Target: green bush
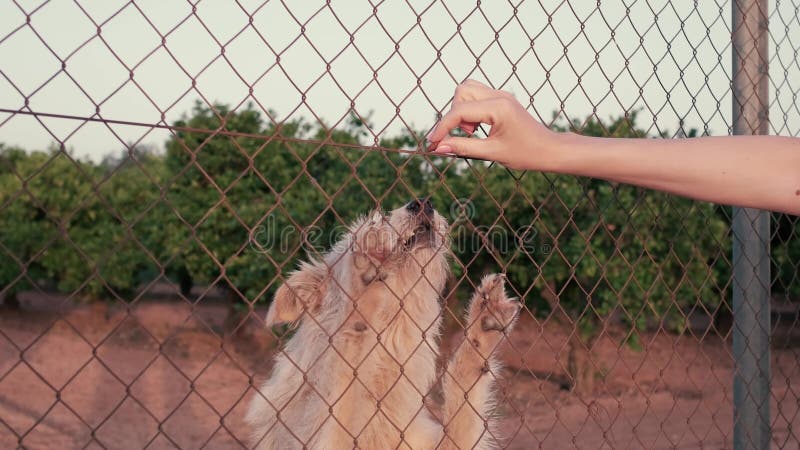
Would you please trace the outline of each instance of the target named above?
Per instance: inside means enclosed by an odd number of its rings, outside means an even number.
[[[772,229],[773,236],[771,244],[772,276],[773,280],[772,287],[773,292],[782,294],[795,301],[800,298],[800,229],[797,217],[783,214],[773,214]]]
[[[94,298],[106,295],[124,295],[132,291],[137,283],[135,276],[148,262],[146,256],[135,243],[130,234],[139,231],[124,225],[124,220],[133,218],[135,209],[157,194],[158,188],[143,182],[141,174],[137,169],[125,168],[106,174],[101,166],[71,158],[65,151],[55,149],[45,152],[26,153],[18,149],[2,147],[0,153],[3,163],[0,179],[0,200],[5,206],[0,225],[1,242],[16,259],[8,257],[0,270],[0,283],[7,285],[9,293],[31,288],[31,281],[37,284],[53,284],[61,291],[79,298]],[[19,278],[24,271],[27,275]]]

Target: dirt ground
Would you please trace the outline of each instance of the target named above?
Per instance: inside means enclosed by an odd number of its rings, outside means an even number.
[[[232,336],[222,337],[227,308],[218,301],[195,307],[167,295],[141,301],[131,308],[118,304],[75,305],[56,296],[21,295],[22,310],[0,310],[0,448],[100,448],[123,449],[148,448],[247,448],[247,431],[241,420],[254,382],[267,375],[277,340],[253,319]],[[508,449],[693,448],[732,448],[732,361],[730,343],[713,332],[701,336],[643,333],[641,352],[619,344],[622,332],[610,330],[597,342],[591,359],[600,375],[595,395],[583,397],[565,389],[566,335],[556,324],[541,324],[531,317],[523,317],[501,355],[506,364],[499,390],[499,410]],[[800,336],[788,334],[772,352],[772,402],[773,448],[800,449]]]

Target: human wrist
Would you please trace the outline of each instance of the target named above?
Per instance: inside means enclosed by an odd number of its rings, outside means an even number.
[[[541,171],[566,174],[574,174],[579,168],[582,159],[579,155],[582,149],[585,145],[585,137],[571,132],[557,132],[551,131],[549,142],[543,146],[542,165]]]

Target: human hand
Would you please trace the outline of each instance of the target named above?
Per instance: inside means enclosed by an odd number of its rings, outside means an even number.
[[[468,80],[457,87],[451,109],[443,117],[427,138],[429,142],[428,149],[434,152],[496,161],[511,169],[526,169],[549,170],[554,167],[558,150],[559,135],[536,121],[514,97],[507,92],[493,89],[474,80]],[[449,136],[450,130],[459,128],[471,136],[482,122],[491,126],[488,137],[483,139]]]

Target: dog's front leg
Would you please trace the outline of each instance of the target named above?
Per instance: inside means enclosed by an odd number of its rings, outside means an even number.
[[[490,275],[485,277],[471,299],[465,320],[466,336],[451,358],[444,373],[443,386],[444,401],[443,418],[444,437],[440,448],[475,449],[493,448],[498,439],[490,416],[493,410],[492,385],[498,375],[499,365],[492,354],[505,335],[512,328],[520,308],[519,302],[506,296],[504,288],[504,277],[500,275]]]

